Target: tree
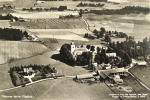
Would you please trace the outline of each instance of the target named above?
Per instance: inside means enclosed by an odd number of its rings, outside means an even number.
[[[79,17],[82,17],[83,12],[81,8],[80,10],[79,15]]]
[[[98,35],[98,32],[95,28],[93,32],[94,33],[96,34],[94,35]]]
[[[85,47],[89,50],[91,47],[92,46],[88,45]]]
[[[109,35],[107,35],[109,34],[105,35],[105,41],[111,43],[111,39]]]
[[[122,68],[123,66],[123,62],[122,61],[118,64],[118,68]]]
[[[109,62],[109,57],[107,56],[105,56],[105,64],[108,64]]]
[[[97,54],[101,53],[100,52],[100,47],[97,47]]]
[[[94,52],[95,50],[95,46],[91,46],[91,51]]]
[[[132,59],[130,57],[127,53],[125,53],[123,58],[124,60],[127,64],[131,64],[132,63]]]
[[[105,62],[105,58],[102,56],[100,56],[100,64],[104,63]]]

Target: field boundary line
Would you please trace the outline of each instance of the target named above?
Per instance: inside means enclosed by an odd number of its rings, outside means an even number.
[[[148,87],[143,83],[135,76],[130,72],[128,71],[129,74],[137,81],[144,87],[148,90],[150,91],[150,88]]]
[[[82,19],[85,23],[87,27],[86,28],[87,31],[91,32],[93,32],[89,30],[89,25],[87,21],[82,17]]]

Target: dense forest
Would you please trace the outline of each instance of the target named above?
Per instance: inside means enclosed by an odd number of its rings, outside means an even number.
[[[9,40],[13,40],[18,41],[23,39],[24,35],[24,34],[21,30],[17,29],[3,28],[5,29],[0,28],[0,39]]]
[[[138,6],[125,6],[124,8],[120,9],[115,9],[117,10],[112,9],[98,10],[90,10],[90,13],[94,13],[100,15],[104,15],[102,14],[108,15],[119,14],[123,15],[124,14],[136,13],[137,14],[143,13],[144,14],[148,14],[150,10],[150,8]]]

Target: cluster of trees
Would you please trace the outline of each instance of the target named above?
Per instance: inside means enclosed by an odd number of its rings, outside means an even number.
[[[26,86],[24,85],[30,82],[27,78],[22,77],[25,75],[27,75],[27,73],[26,73],[23,72],[24,68],[28,68],[26,69],[31,68],[33,69],[31,70],[37,71],[37,69],[40,73],[41,74],[37,74],[41,76],[40,78],[45,78],[46,76],[46,74],[51,73],[53,71],[50,66],[51,65],[45,65],[47,66],[43,65],[39,65],[35,64],[34,65],[22,66],[18,66],[10,67],[9,74],[10,72],[10,76],[15,87],[16,86],[22,85]],[[29,74],[31,73],[28,73],[28,75]]]
[[[119,43],[118,41],[115,45],[114,41],[113,43],[109,43],[110,48],[114,49],[112,50],[116,52],[117,56],[121,57],[122,61],[121,63],[123,63],[123,65],[131,64],[132,63],[132,59],[130,58],[135,58],[139,55],[137,55],[138,51],[136,50],[135,43],[136,45],[135,41],[132,40],[126,41]]]
[[[13,18],[17,21],[20,19],[16,17],[15,17],[10,14],[8,14],[5,16],[0,15],[0,20],[11,20]]]
[[[59,6],[58,11],[62,11],[67,10],[67,6]]]
[[[77,7],[103,7],[105,4],[96,3],[98,4],[90,3],[82,3],[82,2],[78,4]]]
[[[97,36],[98,40],[99,38],[103,38],[104,37],[105,41],[110,43],[111,42],[111,38],[109,37],[113,36],[114,33],[115,35],[116,36],[120,38],[127,38],[127,37],[126,33],[114,31],[106,31],[105,28],[101,27],[100,30],[101,31],[99,31],[95,29],[94,29],[93,33]],[[89,35],[85,34],[85,38],[86,37]],[[104,34],[105,34],[106,35],[104,35]]]
[[[110,35],[106,34],[105,37],[105,41],[109,43],[111,43],[111,40]]]
[[[142,13],[147,14],[149,13],[150,8],[137,6],[127,6],[121,9],[115,9],[117,10],[112,9],[98,10],[90,10],[90,13],[94,13],[99,15],[103,15],[103,14],[107,15],[120,14],[122,15],[127,14],[135,13],[138,14]]]
[[[5,29],[0,28],[0,39],[10,40],[14,40],[18,41],[23,39],[24,35],[22,31],[18,29],[17,29],[3,28]]]
[[[89,65],[91,64],[92,56],[92,52],[83,52],[82,54],[77,56],[76,60],[76,64],[80,66]]]
[[[59,15],[59,18],[72,18],[79,17],[79,15],[74,15],[70,14],[68,15]]]
[[[116,36],[120,38],[126,38],[127,36],[127,34],[122,32],[113,31],[109,31],[107,32],[111,37],[114,33],[115,35]]]
[[[75,66],[76,62],[74,57],[73,56],[70,51],[71,50],[71,46],[69,44],[66,44],[62,45],[62,46],[60,50],[60,55],[61,59],[60,60],[68,64],[68,65]]]
[[[26,69],[31,68],[33,69],[31,70],[36,70],[41,71],[39,72],[43,74],[42,75],[50,73],[52,73],[52,67],[51,69],[50,65],[39,65],[35,64],[33,65],[31,64],[29,65],[25,66],[27,65],[23,66],[18,66],[10,67],[10,73],[13,73],[15,70],[18,74],[18,72],[23,71],[24,68],[28,68]],[[21,74],[24,75],[24,73]]]
[[[143,48],[143,50],[144,54],[145,54],[150,51],[150,37],[149,40],[146,36],[143,40],[144,41],[138,44]]]
[[[106,50],[102,48],[101,50],[98,46],[97,48],[97,54],[95,56],[94,61],[98,63],[98,64],[102,64],[103,63],[107,64],[111,61],[109,61],[109,57],[107,56],[106,55]]]
[[[104,37],[104,35],[106,32],[105,28],[101,27],[99,32],[98,30],[97,32],[96,28],[93,32],[97,37],[98,39]]]
[[[95,37],[87,33],[85,33],[84,38],[88,38],[93,40],[94,38],[95,40]]]

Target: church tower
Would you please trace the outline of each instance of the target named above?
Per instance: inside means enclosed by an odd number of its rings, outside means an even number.
[[[75,50],[75,45],[73,41],[71,44],[71,54],[73,54]]]

